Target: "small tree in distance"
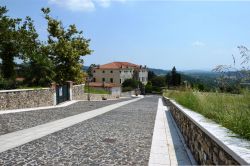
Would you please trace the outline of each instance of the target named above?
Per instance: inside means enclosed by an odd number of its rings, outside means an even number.
[[[168,88],[171,86],[180,86],[181,84],[181,74],[178,73],[175,67],[175,65],[172,69],[171,73],[167,73],[166,78],[166,82],[168,86]]]

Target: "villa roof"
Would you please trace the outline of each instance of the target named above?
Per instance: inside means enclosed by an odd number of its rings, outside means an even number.
[[[95,82],[90,82],[89,85],[91,87],[100,87],[109,88],[116,87],[120,87],[120,85],[113,83],[109,83]]]
[[[113,63],[103,64],[105,65],[101,65],[97,68],[102,69],[113,69],[128,68],[138,68],[141,66],[132,63],[126,62],[111,62]]]

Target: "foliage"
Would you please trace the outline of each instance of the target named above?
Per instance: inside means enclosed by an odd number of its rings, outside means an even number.
[[[130,88],[134,89],[138,88],[139,83],[140,82],[135,79],[126,79],[122,84],[123,89],[125,87],[132,87]]]
[[[131,87],[123,87],[122,89],[122,93],[123,92],[133,91],[135,89]]]
[[[141,82],[136,79],[126,79],[122,84],[122,91],[125,92],[135,90],[139,88],[140,92],[142,93],[140,94],[145,94],[145,87]]]
[[[181,84],[181,74],[179,73],[177,73],[177,71],[175,67],[175,66],[173,67],[171,72],[166,74],[165,79],[165,81],[168,86],[168,88],[171,86],[180,86]]]
[[[2,78],[0,75],[0,90],[3,89],[11,89],[16,88],[16,85],[14,81],[10,79],[7,79],[9,80]]]
[[[82,65],[83,61],[81,58],[86,55],[91,54],[92,51],[89,48],[89,44],[90,40],[83,37],[83,31],[78,31],[75,25],[69,25],[68,29],[64,29],[62,22],[58,20],[53,18],[49,15],[51,10],[48,8],[41,8],[44,14],[47,21],[48,27],[48,34],[49,32],[47,49],[49,57],[52,61],[54,66],[55,71],[55,75],[54,79],[57,83],[62,84],[69,80],[73,81],[77,83],[83,82],[82,71]]]
[[[166,85],[165,81],[165,77],[163,76],[157,76],[155,77],[151,80],[153,88],[154,87],[165,87]]]
[[[53,79],[55,75],[54,68],[54,66],[52,62],[48,57],[47,55],[43,53],[43,51],[40,52],[38,51],[36,56],[32,58],[27,62],[24,63],[25,84],[29,86],[49,86],[52,81],[53,83]]]
[[[164,95],[175,100],[182,105],[197,112],[202,114],[206,117],[215,121],[216,122],[238,134],[244,138],[250,139],[250,102],[249,104],[250,98],[250,91],[245,91],[240,95],[220,93],[213,93],[197,92],[189,90],[190,91],[175,91],[167,90]]]
[[[148,93],[152,93],[153,87],[151,81],[148,81],[148,82],[145,87],[145,92]]]
[[[14,66],[15,68],[14,58],[17,57],[21,59],[25,59],[29,56],[35,53],[33,51],[37,46],[37,40],[38,34],[37,34],[33,25],[33,22],[30,17],[26,17],[25,21],[22,24],[22,19],[18,18],[10,18],[5,14],[9,11],[5,8],[7,7],[1,7],[0,5],[0,30],[1,28],[0,35],[0,57],[2,60],[1,71],[4,78],[8,80],[10,79],[15,80],[15,73]]]
[[[91,64],[88,69],[87,72],[87,73],[89,77],[93,77],[92,71],[93,69],[94,68],[98,66],[95,64]]]
[[[156,75],[153,71],[149,70],[148,73],[148,80],[151,81],[155,76],[156,78]]]

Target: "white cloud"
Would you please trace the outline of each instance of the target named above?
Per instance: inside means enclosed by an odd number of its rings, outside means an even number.
[[[110,6],[112,2],[124,2],[127,0],[48,0],[49,2],[49,3],[58,5],[66,8],[72,11],[92,11],[94,10],[96,5],[103,7],[105,7],[105,8]]]
[[[204,47],[206,44],[200,41],[196,41],[192,43],[192,46],[197,47]]]
[[[96,0],[96,1],[100,6],[105,7],[109,7],[111,2],[111,0]]]

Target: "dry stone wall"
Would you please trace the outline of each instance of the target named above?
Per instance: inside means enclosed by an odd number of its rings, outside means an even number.
[[[27,108],[37,107],[46,106],[52,106],[54,103],[54,90],[50,88],[42,88],[44,89],[39,89],[35,90],[31,89],[23,90],[8,90],[0,91],[0,110],[14,109]]]
[[[83,100],[83,97],[84,99],[86,95],[84,93],[84,86],[86,85],[82,84],[79,84],[81,85],[73,85],[72,92],[72,99],[75,100]]]
[[[198,164],[205,165],[245,165],[249,164],[249,160],[241,157],[243,153],[247,159],[249,156],[249,150],[242,148],[243,150],[236,151],[232,150],[233,149],[224,143],[227,142],[231,142],[236,144],[235,149],[238,148],[237,146],[241,144],[239,143],[244,141],[238,138],[233,138],[227,137],[223,140],[218,139],[219,137],[214,136],[213,131],[216,132],[217,128],[220,128],[219,125],[214,127],[213,128],[212,132],[207,130],[197,121],[181,109],[172,101],[164,97],[164,100],[170,111],[175,121],[183,136],[186,143],[193,155]],[[207,127],[209,127],[209,122],[206,122]],[[204,119],[201,120],[204,121]],[[247,141],[248,146],[249,145]],[[221,130],[222,131],[225,129]]]

